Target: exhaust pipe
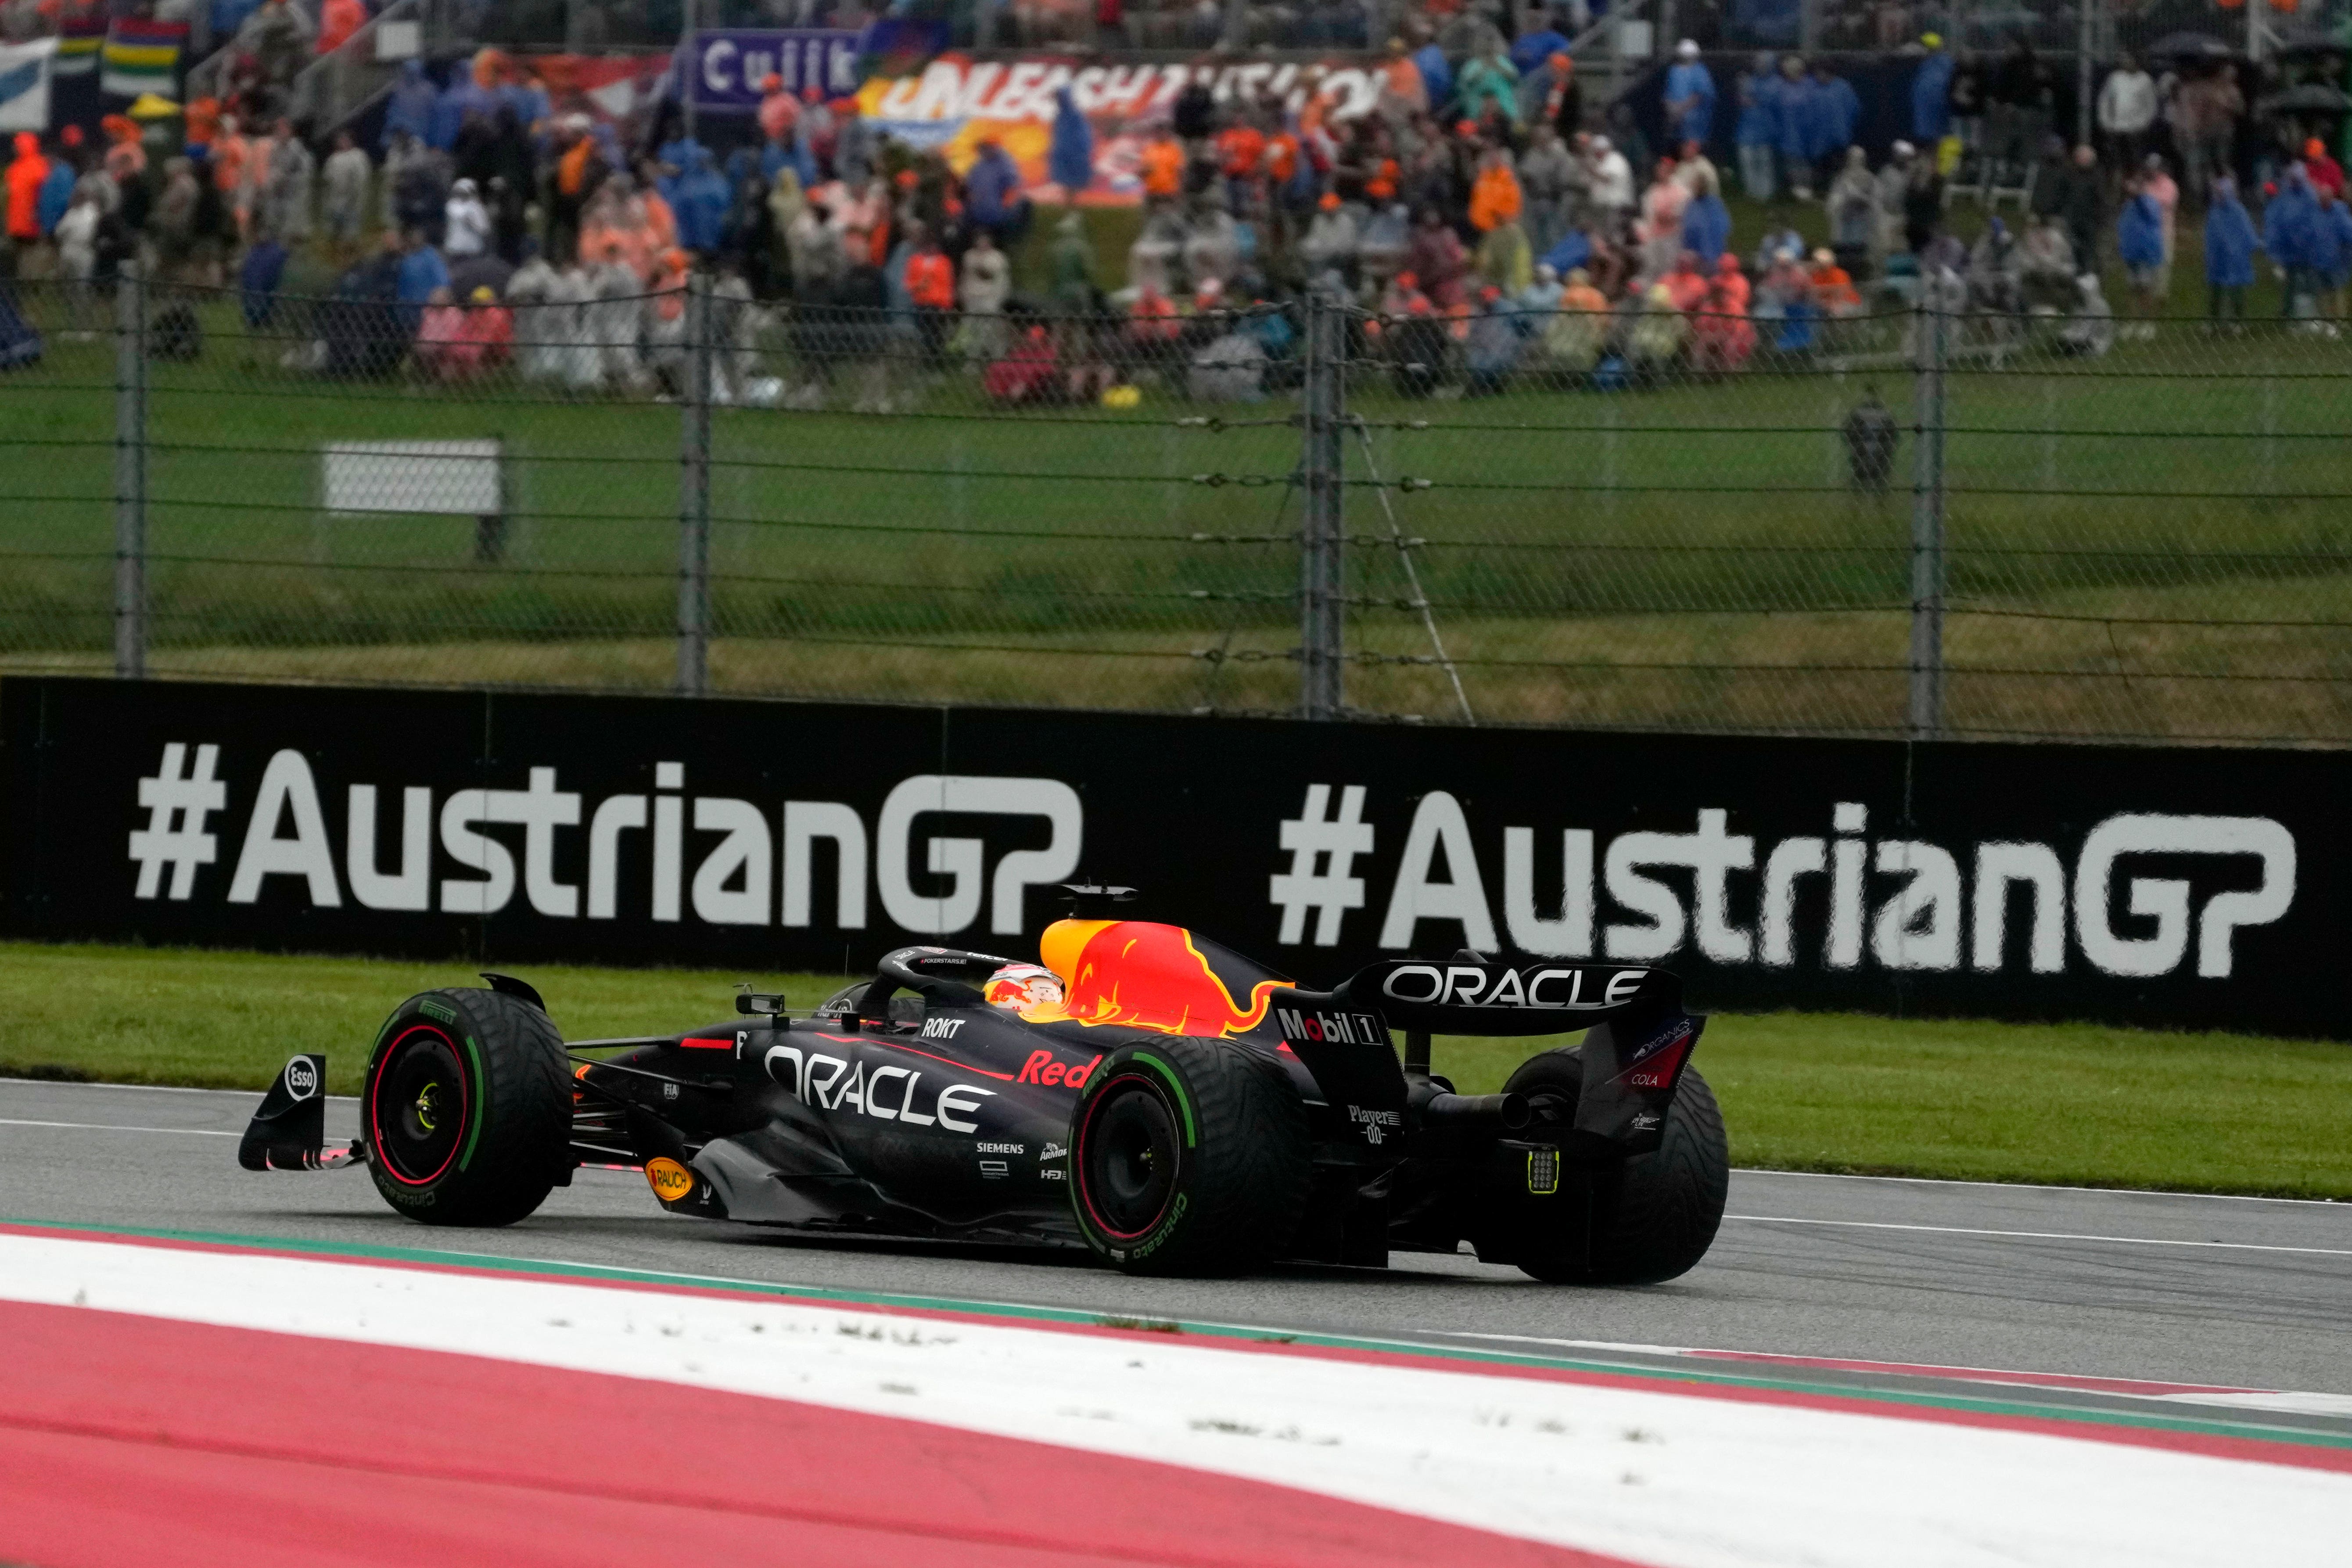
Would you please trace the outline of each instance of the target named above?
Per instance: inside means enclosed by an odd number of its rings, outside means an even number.
[[[1526,1096],[1516,1092],[1467,1097],[1436,1090],[1423,1098],[1416,1095],[1419,1127],[1423,1133],[1453,1142],[1467,1142],[1493,1138],[1527,1130],[1533,1121],[1532,1109]]]

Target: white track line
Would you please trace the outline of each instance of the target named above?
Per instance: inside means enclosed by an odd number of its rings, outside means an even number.
[[[2352,1249],[2328,1248],[2069,1233],[2053,1233],[1886,1222],[1725,1214],[1723,1219],[1754,1223],[1931,1233],[2011,1238],[2067,1240],[2083,1242],[2344,1257],[2352,1257]]]
[[[2283,1198],[2258,1195],[2053,1184],[1871,1175],[1848,1173],[1790,1171],[1766,1167],[1734,1167],[1735,1173],[1743,1178],[1788,1178],[1946,1187],[1971,1187],[2222,1202],[2282,1204],[2338,1208],[2352,1207],[2346,1200]],[[249,1098],[257,1091],[160,1085],[24,1079],[0,1076],[0,1087],[15,1085],[56,1089],[121,1089],[185,1094],[227,1094]],[[329,1100],[357,1103],[357,1097],[328,1096]]]
[[[2342,1208],[2352,1206],[2347,1200],[2276,1197],[2264,1195],[2095,1185],[1874,1175],[1849,1173],[1793,1171],[1767,1167],[1733,1167],[1739,1176],[1941,1186],[1987,1187],[2006,1190],[2046,1191],[2074,1194],[2090,1193],[2123,1197],[2210,1200],[2219,1202],[2279,1204]]]
[[[2153,1380],[1950,1365],[1861,1361],[1629,1342],[1592,1341],[1491,1331],[1431,1331],[1452,1338],[1549,1346],[1591,1354],[1644,1355],[1696,1362],[1707,1368],[1764,1376],[1819,1373],[1894,1376],[1979,1384],[1990,1398],[2002,1390],[2048,1394],[2081,1394],[2192,1405],[2230,1407],[2259,1412],[2352,1417],[2352,1394],[2262,1389],[2194,1386]],[[2139,1387],[2100,1387],[2101,1383],[2138,1384]]]
[[[250,1100],[263,1091],[241,1089],[224,1089],[182,1086],[14,1078],[0,1075],[0,1088],[14,1085],[47,1089],[79,1090],[83,1089],[122,1090],[194,1095],[230,1095]],[[344,1100],[356,1103],[358,1096],[326,1096],[329,1100]]]
[[[197,1136],[235,1137],[242,1135],[235,1131],[106,1124],[91,1124],[58,1121],[0,1118],[0,1126],[7,1126]]]

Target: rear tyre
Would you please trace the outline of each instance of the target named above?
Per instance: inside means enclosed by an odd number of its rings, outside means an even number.
[[[1215,1275],[1246,1271],[1282,1253],[1294,1238],[1304,1209],[1310,1174],[1306,1112],[1296,1090],[1276,1063],[1248,1047],[1221,1039],[1175,1037],[1121,1047],[1095,1070],[1073,1111],[1069,1160],[1073,1205],[1078,1226],[1097,1256],[1130,1274]]]
[[[1727,1203],[1729,1167],[1723,1118],[1710,1089],[1697,1072],[1686,1067],[1678,1079],[1659,1148],[1594,1173],[1585,1203],[1568,1184],[1556,1196],[1522,1208],[1529,1222],[1510,1245],[1511,1260],[1534,1278],[1554,1283],[1630,1285],[1656,1283],[1683,1275],[1698,1263],[1712,1244]],[[1529,1096],[1543,1121],[1571,1124],[1584,1071],[1580,1047],[1540,1054],[1515,1071],[1507,1088]]]
[[[425,1224],[471,1226],[509,1226],[532,1214],[568,1169],[572,1084],[562,1037],[546,1015],[515,996],[486,990],[446,989],[414,996],[396,1008],[378,1037],[362,1087],[362,1117],[375,1187],[395,1210]]]

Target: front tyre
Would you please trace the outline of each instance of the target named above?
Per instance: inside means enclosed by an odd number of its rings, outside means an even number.
[[[1654,1284],[1675,1278],[1695,1268],[1711,1246],[1727,1204],[1729,1169],[1727,1143],[1721,1112],[1708,1086],[1696,1070],[1685,1068],[1677,1079],[1659,1148],[1592,1173],[1588,1200],[1581,1205],[1565,1185],[1555,1198],[1523,1206],[1520,1233],[1507,1240],[1508,1261],[1546,1282],[1610,1285]],[[1580,1047],[1540,1054],[1522,1065],[1506,1087],[1528,1097],[1545,1121],[1571,1126],[1584,1071]]]
[[[472,1226],[509,1226],[532,1214],[568,1171],[572,1082],[562,1037],[545,1013],[514,996],[487,990],[452,988],[415,995],[397,1007],[378,1037],[362,1086],[362,1120],[370,1153],[369,1169],[380,1194],[397,1211],[425,1224]]]
[[[1131,1274],[1213,1275],[1246,1271],[1280,1254],[1293,1239],[1304,1209],[1310,1173],[1306,1115],[1297,1093],[1276,1062],[1244,1046],[1222,1039],[1174,1037],[1120,1047],[1095,1071],[1073,1111],[1069,1183],[1077,1226],[1097,1257]]]

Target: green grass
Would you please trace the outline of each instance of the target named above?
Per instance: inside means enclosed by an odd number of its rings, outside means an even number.
[[[2352,1045],[2208,1033],[2171,1033],[2078,1024],[2016,1025],[1969,1020],[1899,1020],[1853,1015],[1781,1013],[1714,1016],[1693,1059],[1722,1100],[1738,1164],[1780,1169],[2352,1199]],[[1465,1092],[1495,1090],[1534,1042],[1445,1040],[1436,1046],[1436,1069],[1456,1073]]]
[[[1723,1100],[1736,1163],[1775,1168],[2352,1198],[2352,1045],[2062,1025],[2026,1026],[1785,1013],[1714,1017],[1695,1059]],[[479,983],[466,964],[18,943],[0,945],[0,1075],[81,1075],[103,1080],[262,1089],[294,1050],[324,1050],[334,1092],[355,1092],[366,1043],[394,1003],[419,989]],[[527,972],[572,1037],[670,1032],[731,1016],[733,982],[749,978],[807,1006],[839,986],[840,977],[532,966]],[[1433,1063],[1465,1092],[1495,1091],[1517,1062],[1548,1042],[1439,1039]]]
[[[1429,489],[1349,489],[1353,648],[1412,658],[1431,651],[1414,601],[1425,595],[1481,717],[1517,721],[1899,731],[1905,711],[1911,500],[1906,451],[1892,494],[1864,499],[1846,489],[1838,422],[1871,384],[1907,423],[1911,383],[1885,330],[1843,344],[1881,353],[1877,369],[1825,363],[1607,395],[1524,384],[1496,399],[1406,402],[1372,369],[1353,388],[1381,476],[1433,479]],[[715,416],[716,683],[724,690],[1163,708],[1283,708],[1292,697],[1297,508],[1282,509],[1297,444],[1286,397],[1211,409],[1150,384],[1137,411],[991,409],[965,374],[930,378],[900,373],[893,413],[727,409]],[[152,367],[150,531],[157,668],[164,673],[660,688],[673,668],[679,425],[674,407],[530,388],[329,382],[280,368],[281,343],[246,337],[223,303],[204,361]],[[2033,354],[1950,377],[1948,521],[1954,601],[1948,709],[1959,731],[2352,740],[2340,692],[2352,669],[2345,572],[2352,557],[2352,449],[2341,438],[2352,343],[2277,334],[2211,340],[2183,325],[2091,364]],[[1,380],[0,660],[16,668],[102,665],[111,642],[113,347],[66,340],[54,298],[27,289],[27,309],[53,329],[49,359]],[[317,449],[328,440],[499,436],[507,444],[515,533],[505,563],[474,564],[471,520],[322,515]],[[1446,715],[1451,689],[1425,664],[1351,668],[1350,701],[1371,711]],[[1125,248],[1119,216],[1094,217],[1106,282]],[[1388,546],[1390,508],[1416,549],[1417,585]],[[1204,415],[1276,423],[1208,430],[1175,423]],[[1765,215],[1739,206],[1740,243],[1751,245]]]

